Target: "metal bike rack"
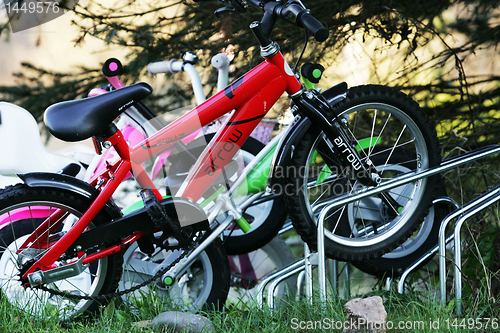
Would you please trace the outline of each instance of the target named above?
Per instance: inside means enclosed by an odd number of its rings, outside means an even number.
[[[404,294],[404,284],[409,274],[415,270],[419,265],[430,257],[434,255],[439,249],[439,243],[431,249],[416,261],[412,265],[408,266],[399,279],[398,284],[398,291],[400,294]],[[437,199],[433,201],[433,205],[442,202],[446,202],[455,207],[455,211],[461,208],[453,199],[447,197],[443,197]],[[445,244],[447,244],[453,240],[454,235],[452,234],[445,240]],[[447,220],[445,218],[443,221]]]
[[[464,222],[469,218],[494,203],[500,200],[500,185],[482,195],[479,200],[473,200],[472,202],[476,201],[472,206],[463,213],[457,221],[454,231],[454,254],[455,268],[454,272],[455,282],[455,297],[457,301],[456,306],[456,310],[457,314],[461,314],[462,308],[462,285],[461,262],[461,236],[460,232]],[[441,298],[442,300],[446,298],[446,279],[440,279],[441,293]],[[445,260],[444,256],[440,256],[440,275],[445,273]],[[440,253],[445,251],[440,248]]]
[[[307,244],[304,242],[304,257],[296,261],[269,275],[260,282],[257,294],[257,302],[259,307],[262,307],[264,300],[264,291],[268,284],[271,284],[268,291],[267,298],[267,303],[269,308],[274,308],[274,298],[276,289],[280,282],[295,274],[299,274],[297,281],[297,290],[299,295],[302,287],[305,283],[306,296],[312,304],[312,267],[318,265],[317,254],[316,252],[311,253]],[[292,221],[287,221],[279,232],[278,234],[280,235],[293,229]],[[323,203],[313,207],[313,213],[325,205]]]
[[[311,263],[311,257],[315,264],[317,259],[319,282],[319,292],[320,302],[326,302],[326,280],[324,236],[324,222],[328,213],[332,210],[350,203],[394,188],[421,179],[426,178],[457,167],[500,153],[500,145],[491,145],[442,161],[441,165],[419,172],[411,172],[400,175],[374,188],[365,188],[333,199],[323,203],[314,209],[322,208],[318,219],[317,236],[318,251],[309,255],[274,273],[261,282],[257,295],[259,305],[262,306],[264,289],[271,281],[275,281],[268,292],[268,305],[274,306],[274,290],[278,283],[290,276],[304,270],[306,265]],[[460,247],[460,230],[466,219],[500,199],[500,185],[489,191],[450,214],[443,220],[439,234],[439,244],[405,271],[399,282],[399,289],[402,293],[405,278],[421,262],[439,250],[440,254],[440,268],[441,300],[446,299],[445,260],[444,254],[446,243],[455,238],[455,259],[456,263],[455,274],[455,279],[457,303],[457,312],[461,310],[461,285],[460,265],[461,254]],[[454,235],[445,239],[445,233],[446,225],[454,218],[462,215],[456,225]],[[312,284],[312,276],[306,277]]]
[[[454,241],[454,264],[455,266],[454,273],[456,308],[456,313],[461,315],[462,309],[462,285],[461,262],[461,229],[465,221],[480,211],[486,208],[500,199],[500,184],[494,188],[488,191],[449,214],[441,223],[439,234],[439,243],[432,249],[409,267],[406,270],[401,277],[398,284],[398,289],[399,293],[403,293],[404,289],[404,284],[407,277],[420,263],[432,255],[439,251],[439,273],[441,302],[446,302],[446,256],[445,258],[446,244]],[[452,234],[447,237],[445,235],[445,231],[449,222],[458,217]]]

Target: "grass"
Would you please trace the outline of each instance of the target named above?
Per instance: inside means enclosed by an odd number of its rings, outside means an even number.
[[[464,316],[456,316],[455,311],[456,302],[452,299],[445,304],[439,303],[436,259],[411,277],[411,286],[404,296],[392,291],[379,290],[384,283],[354,269],[350,271],[351,294],[366,297],[377,295],[382,297],[387,314],[387,332],[500,332],[500,296],[498,289],[492,288],[492,281],[499,278],[498,274],[490,271],[486,274],[484,264],[487,260],[486,252],[478,250],[491,248],[491,242],[482,243],[477,240],[476,250],[484,254],[470,257],[463,267],[464,277]],[[208,312],[202,314],[211,319],[217,332],[317,332],[342,332],[342,328],[336,329],[334,325],[340,325],[347,320],[347,315],[343,307],[348,300],[330,296],[326,304],[319,304],[316,297],[313,305],[303,300],[299,302],[289,302],[276,311],[265,308],[238,306],[238,308],[230,308],[223,312]],[[40,320],[31,317],[24,312],[10,305],[4,298],[0,298],[0,333],[15,332],[91,332],[95,333],[114,332],[153,332],[150,326],[150,321],[162,312],[171,310],[173,305],[150,295],[131,306],[118,302],[114,302],[103,308],[94,318],[82,318],[62,323],[54,319]],[[451,278],[448,282],[449,294],[453,294]],[[487,329],[479,329],[479,325],[484,325],[488,322]],[[339,292],[346,298],[342,290],[344,286],[340,285]],[[449,269],[453,268],[451,264],[447,264]]]
[[[500,307],[485,296],[473,301],[469,300],[463,317],[459,317],[454,314],[454,301],[442,305],[434,298],[422,293],[414,292],[403,295],[390,291],[372,291],[368,296],[377,295],[383,298],[385,308],[388,314],[387,320],[388,332],[477,332],[478,323],[487,323],[482,318],[500,318]],[[304,302],[292,302],[274,311],[267,308],[235,309],[219,312],[202,313],[209,317],[218,332],[301,332],[305,331],[320,332],[326,331],[339,332],[343,330],[334,328],[348,320],[343,305],[348,301],[337,298],[331,298],[324,304]],[[158,299],[152,299],[143,303],[137,311],[121,303],[112,302],[93,318],[81,318],[68,322],[62,323],[54,319],[38,320],[11,306],[3,297],[0,301],[0,332],[91,332],[95,333],[120,332],[154,332],[150,327],[150,320],[160,313],[168,310],[169,306]],[[490,321],[488,329],[482,331],[489,332],[499,331],[500,323],[496,321]]]
[[[499,296],[491,287],[492,274],[489,278],[481,277],[476,273],[466,274],[464,278],[464,286],[470,286],[470,280],[474,280],[473,293],[464,288],[464,316],[455,315],[455,303],[453,299],[445,304],[439,303],[438,282],[436,278],[437,268],[436,259],[408,279],[410,286],[405,294],[401,295],[392,290],[388,291],[380,290],[384,282],[373,278],[351,267],[349,283],[352,295],[382,296],[387,314],[387,332],[500,332],[500,315]],[[257,332],[261,333],[274,332],[342,332],[340,326],[348,319],[344,307],[348,297],[344,292],[344,281],[340,280],[339,291],[343,298],[330,296],[325,304],[319,304],[316,296],[312,305],[305,300],[289,302],[275,311],[265,308],[239,306],[228,309],[224,312],[206,312],[201,314],[208,317],[214,325],[216,332]],[[162,312],[173,310],[173,305],[149,293],[144,298],[130,306],[117,301],[101,308],[99,313],[92,318],[80,318],[62,323],[54,319],[38,320],[9,304],[4,297],[0,299],[0,333],[15,332],[62,332],[66,333],[81,332],[104,333],[133,332],[154,332],[150,325],[152,319]],[[485,325],[488,317],[497,321],[489,321],[487,329],[479,330],[479,324]],[[475,266],[482,272],[480,261],[474,258]],[[448,280],[448,289],[452,287],[452,281]],[[490,243],[478,247],[491,247]],[[453,289],[448,292],[453,295]]]
[[[375,281],[368,282],[367,276],[360,276],[355,272],[351,272],[351,284],[363,285],[363,289],[350,288],[364,297],[377,295],[382,297],[387,314],[387,332],[500,332],[500,270],[498,270],[498,257],[495,257],[495,247],[498,243],[500,204],[492,207],[474,221],[467,224],[463,236],[464,260],[462,269],[464,282],[464,307],[463,316],[456,316],[455,311],[455,303],[453,299],[444,304],[438,302],[439,296],[431,291],[437,288],[437,266],[430,264],[413,276],[413,288],[402,296],[393,291],[380,291]],[[346,322],[347,316],[343,307],[348,300],[329,296],[329,301],[324,304],[302,301],[289,303],[277,310],[239,307],[228,309],[225,313],[217,312],[202,313],[212,321],[217,332],[257,332],[261,333],[274,332],[342,332],[342,328],[336,329],[334,325]],[[170,310],[172,306],[155,297],[150,297],[132,307],[117,302],[101,308],[100,312],[93,318],[82,318],[62,323],[54,319],[38,320],[31,317],[24,312],[10,305],[5,299],[0,297],[0,333],[9,332],[91,332],[95,333],[114,332],[154,332],[150,327],[150,321],[161,312]],[[465,203],[477,194],[474,190],[498,183],[497,173],[488,177],[470,176],[469,170],[454,170],[461,175],[449,174],[443,178],[460,179],[453,184],[458,188],[452,189],[453,182],[447,182],[449,195],[453,193],[458,202]],[[451,279],[448,284],[449,289],[452,285]],[[470,197],[463,198],[464,193]],[[449,262],[448,269],[452,268]]]

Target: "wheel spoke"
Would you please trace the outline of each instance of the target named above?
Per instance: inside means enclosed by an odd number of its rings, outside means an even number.
[[[10,225],[14,241],[15,240],[17,240],[16,234],[14,229],[14,225],[12,219],[10,211],[8,213]],[[16,254],[19,253],[19,249],[16,241],[15,246]]]
[[[40,293],[35,290],[34,289],[32,295],[33,293],[36,299],[37,297],[38,303],[42,304],[40,303],[45,303],[45,299],[44,295],[47,293],[43,292],[40,292]]]
[[[396,192],[395,190],[391,190],[387,192],[393,194],[397,196],[397,199],[395,200],[402,198],[407,199],[408,201],[412,200],[412,198],[408,196],[405,196],[401,193],[405,193],[405,190],[411,186],[411,184],[407,184],[401,192]]]
[[[359,216],[359,218],[363,226],[363,230],[366,230],[366,227],[362,212],[361,211],[360,207],[360,203],[359,201],[355,203],[357,212],[358,212]],[[356,227],[355,225],[352,225],[351,230],[352,228],[350,236],[352,237],[353,236],[353,232]],[[369,236],[366,233],[365,232],[365,238]]]
[[[335,233],[337,231],[337,227],[338,227],[341,221],[342,216],[344,213],[347,206],[345,205],[341,207],[340,210],[339,216],[332,231],[332,233]],[[329,217],[333,216],[335,214],[331,214]]]
[[[256,258],[258,253],[260,252],[258,249],[256,252],[255,250],[251,258],[249,258],[251,263],[252,263],[252,268],[254,272],[259,268],[265,263],[269,260],[269,257],[264,255],[260,256],[261,258],[257,263],[255,260]],[[265,275],[267,275],[268,271]]]
[[[378,135],[378,138],[381,138],[386,128],[386,127],[390,120],[393,114],[389,113],[385,122],[383,126]],[[372,146],[370,146],[370,150],[369,155],[370,156],[375,147],[375,144],[372,148]]]
[[[367,158],[370,158],[370,155],[373,149],[373,140],[374,132],[377,116],[377,109],[375,109],[374,112],[373,120],[372,125],[370,137],[370,141],[369,150]],[[379,134],[379,138],[380,136],[382,134]]]
[[[37,227],[35,223],[35,220],[33,216],[32,208],[33,207],[29,206],[30,218],[33,230],[35,230],[35,234],[36,238],[35,242],[37,243],[39,248],[41,248],[40,242],[39,241],[39,237],[41,236],[38,236]]]
[[[61,281],[61,285],[62,283],[66,283],[68,284],[74,288],[74,290],[78,291],[80,295],[88,295],[88,293],[84,291],[78,286],[73,282],[72,283],[71,279],[66,279]],[[59,287],[57,287],[57,290],[64,291],[68,291],[66,290],[61,290],[59,285]]]
[[[407,127],[407,126],[405,123],[397,139],[390,152],[389,156],[386,161],[380,172],[381,173],[383,173],[394,151],[396,146],[397,146],[400,139]]]
[[[415,140],[413,139],[399,144],[395,146],[393,147],[395,148],[389,148],[376,152],[371,155],[372,159],[376,156],[378,156],[385,153],[395,149],[405,147],[406,145],[414,143]],[[365,159],[367,158],[362,158],[363,161],[367,160]],[[415,160],[416,162],[416,159]]]
[[[332,232],[334,235],[336,231],[339,224],[340,224],[342,216],[344,213],[346,209],[347,205],[345,205],[340,208],[341,210],[339,214],[339,216],[332,231]],[[352,192],[356,187],[358,181],[356,180],[354,184],[353,186],[352,184],[350,191],[349,189],[349,194],[353,193]],[[333,213],[329,215],[329,216],[324,219],[327,220],[335,214],[338,210],[338,209]],[[350,185],[350,181],[348,184]]]
[[[47,233],[47,244],[46,248],[49,249],[49,241],[51,221],[52,213],[52,208],[50,205],[49,209],[48,226],[46,231]]]

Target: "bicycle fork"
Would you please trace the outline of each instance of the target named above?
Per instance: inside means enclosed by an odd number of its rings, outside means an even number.
[[[292,100],[298,109],[298,112],[311,119],[312,123],[318,125],[330,142],[328,145],[341,165],[350,169],[357,180],[362,184],[366,186],[377,186],[382,180],[377,170],[369,158],[363,160],[348,136],[341,121],[336,114],[332,121],[327,115],[333,113],[327,100],[317,90],[309,90]],[[390,214],[396,216],[402,210],[402,206],[391,196],[385,193],[380,193],[379,196],[389,209]]]

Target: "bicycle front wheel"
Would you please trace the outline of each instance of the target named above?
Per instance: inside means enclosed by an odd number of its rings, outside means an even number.
[[[334,113],[338,114],[352,145],[359,153],[362,160],[377,160],[375,166],[382,182],[408,171],[421,171],[438,164],[440,160],[436,133],[428,118],[415,102],[402,93],[387,87],[370,85],[351,88],[346,99],[334,107]],[[348,204],[330,212],[325,220],[325,249],[327,256],[341,260],[362,260],[378,257],[394,249],[407,239],[418,227],[428,212],[434,194],[434,179],[422,179],[398,187],[379,195],[371,196]],[[317,245],[316,219],[323,206],[334,201],[342,195],[358,192],[365,187],[357,179],[354,170],[342,167],[332,150],[334,146],[322,132],[312,126],[294,150],[291,167],[295,170],[294,177],[288,177],[287,208],[295,228],[302,238],[306,242],[314,249]],[[391,196],[399,207],[389,207],[383,196]],[[403,160],[400,155],[403,150],[405,154]]]

